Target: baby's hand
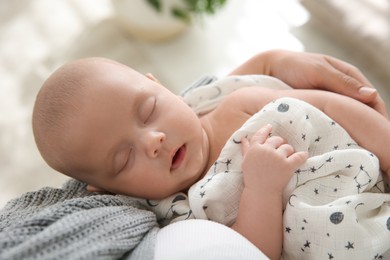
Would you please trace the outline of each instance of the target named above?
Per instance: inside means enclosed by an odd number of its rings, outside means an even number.
[[[267,125],[256,132],[250,139],[244,138],[242,140],[242,150],[243,158],[242,167],[244,175],[244,182],[245,188],[249,188],[255,190],[264,189],[271,192],[282,192],[294,173],[306,160],[308,156],[307,152],[295,152],[293,147],[282,138],[279,136],[268,137],[273,127],[271,125]]]

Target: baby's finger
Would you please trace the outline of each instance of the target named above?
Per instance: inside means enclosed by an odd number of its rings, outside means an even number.
[[[272,130],[272,126],[271,124],[267,124],[267,125],[261,128],[251,137],[250,141],[252,142],[261,143],[259,144],[264,144],[264,143],[267,139]]]
[[[284,140],[282,137],[278,136],[272,136],[268,138],[265,142],[265,144],[266,144],[272,147],[273,148],[278,149],[281,145],[286,144],[285,138]]]
[[[285,143],[281,145],[280,145],[278,149],[278,150],[282,155],[286,157],[286,158],[291,156],[294,152],[294,148],[290,145],[286,143]]]
[[[308,152],[304,151],[300,151],[300,152],[293,153],[292,155],[288,157],[288,160],[292,163],[295,168],[297,168],[301,165],[307,160],[308,156]]]
[[[243,157],[246,153],[248,149],[249,145],[249,140],[245,137],[244,136],[241,140],[241,145],[242,153]]]

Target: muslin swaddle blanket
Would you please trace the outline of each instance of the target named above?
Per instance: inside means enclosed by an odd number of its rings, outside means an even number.
[[[283,259],[346,259],[352,257],[359,259],[390,259],[390,194],[385,193],[378,160],[374,154],[358,146],[342,127],[318,109],[302,101],[291,98],[281,98],[270,103],[253,116],[238,130],[233,134],[224,147],[218,159],[203,178],[191,187],[188,193],[188,197],[184,194],[176,194],[160,202],[149,202],[157,212],[159,217],[165,220],[195,218],[207,219],[228,225],[233,224],[237,215],[240,197],[243,187],[241,163],[242,159],[240,140],[245,136],[250,136],[263,126],[269,123],[273,126],[271,135],[280,135],[298,151],[309,151],[309,158],[295,173],[284,191],[284,230]],[[204,94],[195,93],[196,99],[187,98],[187,102],[196,110],[200,106],[192,105],[190,101],[202,100],[210,110],[214,101],[221,97],[221,89],[233,90],[246,85],[267,86],[272,85],[278,81],[262,76],[228,78],[212,83],[203,90]],[[206,98],[208,93],[215,93],[210,98]]]

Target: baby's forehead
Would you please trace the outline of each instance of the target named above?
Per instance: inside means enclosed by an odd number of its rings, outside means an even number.
[[[140,89],[148,89],[148,91],[152,91],[153,87],[151,87],[150,80],[140,73],[122,64],[104,60],[85,60],[87,61],[76,62],[66,66],[57,78],[57,82],[53,85],[66,85],[64,98],[68,98],[71,103],[77,106],[89,99],[97,92],[107,95],[107,99],[111,95],[119,96],[125,93],[133,96]]]

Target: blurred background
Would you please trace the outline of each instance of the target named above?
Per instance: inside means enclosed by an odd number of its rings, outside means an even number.
[[[33,191],[45,186],[59,187],[67,178],[50,169],[41,158],[35,146],[31,129],[31,114],[36,94],[47,76],[66,61],[87,56],[100,56],[115,59],[132,67],[143,73],[151,72],[166,86],[176,93],[204,74],[223,76],[256,53],[275,48],[324,53],[349,62],[360,68],[379,91],[383,98],[390,104],[390,2],[386,0],[301,0],[229,0],[212,15],[197,15],[189,25],[176,19],[162,6],[162,13],[156,18],[156,11],[144,0],[12,0],[0,0],[0,189],[0,208],[9,200],[27,191]],[[171,0],[163,0],[164,5]],[[182,0],[173,0],[176,4]]]

